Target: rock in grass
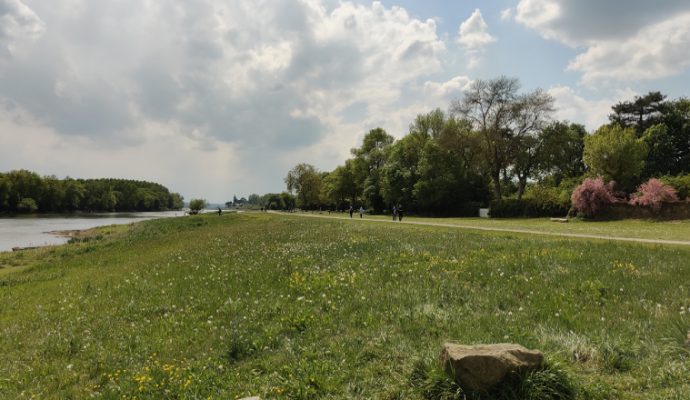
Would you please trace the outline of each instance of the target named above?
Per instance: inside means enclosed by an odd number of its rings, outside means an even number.
[[[485,390],[503,381],[508,374],[513,372],[522,373],[539,368],[543,361],[543,355],[540,351],[528,349],[516,344],[493,344],[469,346],[450,343],[445,343],[439,358],[446,372],[452,375],[457,383],[463,387],[473,390]]]

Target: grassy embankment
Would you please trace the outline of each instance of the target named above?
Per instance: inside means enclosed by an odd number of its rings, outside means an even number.
[[[443,340],[465,343],[515,342],[544,351],[556,383],[570,383],[579,399],[687,399],[690,395],[690,351],[684,342],[690,325],[690,248],[470,231],[448,228],[285,217],[267,214],[218,216],[213,215],[150,221],[127,227],[102,228],[97,236],[61,247],[0,256],[0,278],[0,398],[81,398],[91,396],[110,398],[231,398],[252,394],[268,398],[419,398],[434,390],[444,395],[455,389],[433,369]],[[527,393],[540,399],[539,380]]]

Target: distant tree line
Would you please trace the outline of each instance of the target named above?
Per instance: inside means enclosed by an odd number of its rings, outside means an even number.
[[[30,212],[112,211],[155,211],[181,209],[184,205],[182,196],[177,193],[172,193],[165,187],[156,183],[122,179],[74,179],[70,178],[60,179],[54,176],[40,176],[33,172],[25,170],[15,170],[5,173],[0,173],[0,212],[9,212],[13,213]]]
[[[552,120],[554,99],[541,89],[522,94],[517,79],[501,78],[475,81],[462,97],[452,102],[448,114],[438,109],[416,117],[403,138],[396,140],[380,127],[366,134],[360,147],[351,150],[352,157],[330,172],[320,171],[311,164],[301,163],[290,170],[285,179],[287,192],[263,196],[264,205],[270,196],[272,204],[285,205],[285,198],[294,194],[295,206],[304,209],[339,209],[361,205],[374,212],[380,212],[398,204],[420,213],[444,215],[462,215],[492,201],[507,199],[535,199],[546,208],[553,209],[553,204],[569,206],[572,190],[588,177],[601,177],[607,182],[613,182],[617,190],[628,194],[648,178],[659,177],[682,186],[690,179],[690,99],[668,100],[658,91],[613,105],[609,122],[589,135],[582,124]],[[679,193],[688,188],[677,187]]]

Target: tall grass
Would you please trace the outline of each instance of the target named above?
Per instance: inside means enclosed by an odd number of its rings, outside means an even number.
[[[100,237],[47,250],[24,270],[0,275],[0,398],[233,398],[251,395],[288,399],[349,398],[412,399],[467,395],[434,368],[443,341],[466,343],[513,342],[545,351],[548,368],[510,387],[525,398],[547,398],[543,391],[564,384],[561,392],[578,399],[681,399],[690,397],[690,352],[684,343],[690,324],[690,248],[560,239],[500,233],[465,232],[448,228],[289,218],[262,214],[190,217],[143,222]]]

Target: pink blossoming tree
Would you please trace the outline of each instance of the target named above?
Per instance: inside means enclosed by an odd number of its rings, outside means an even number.
[[[606,185],[601,177],[596,178],[588,178],[583,181],[582,184],[575,188],[572,194],[571,199],[574,208],[580,213],[588,217],[593,217],[607,207],[616,202],[616,198],[613,192],[613,181]]]
[[[678,199],[675,189],[670,186],[665,184],[658,179],[652,178],[638,187],[637,191],[630,200],[630,204],[638,206],[648,207],[658,212],[661,208],[662,204],[666,202],[676,202]]]

